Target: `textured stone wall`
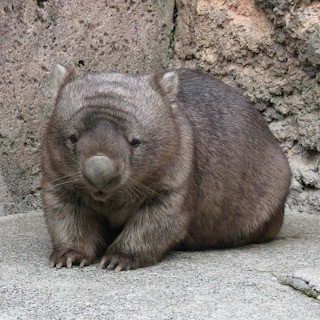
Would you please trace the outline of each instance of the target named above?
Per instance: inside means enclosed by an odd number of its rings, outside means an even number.
[[[228,83],[242,88],[269,122],[271,129],[280,142],[288,156],[294,176],[291,194],[288,203],[290,208],[320,214],[320,84],[320,1],[280,0],[201,0],[197,1],[179,0],[178,5],[177,25],[175,29],[175,51],[178,59],[184,65],[198,67],[218,76]]]
[[[290,208],[316,213],[320,213],[320,179],[319,175],[320,159],[320,2],[304,0],[142,0],[112,0],[108,1],[72,0],[9,0],[0,2],[0,112],[0,215],[39,208],[39,148],[46,123],[53,107],[54,89],[51,72],[55,63],[61,63],[89,70],[108,70],[127,72],[149,71],[154,69],[183,66],[200,68],[221,78],[227,83],[242,88],[263,114],[289,157],[294,175],[292,190],[288,204]]]

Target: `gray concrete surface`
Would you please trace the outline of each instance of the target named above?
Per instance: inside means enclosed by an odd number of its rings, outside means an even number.
[[[320,300],[309,297],[303,292],[283,284],[285,279],[293,279],[303,281],[315,291],[320,288],[319,272],[320,268],[320,218],[316,215],[289,214],[286,218],[284,227],[279,239],[269,244],[255,245],[234,249],[199,252],[173,252],[159,264],[147,268],[117,273],[97,270],[97,264],[81,269],[77,268],[56,270],[48,267],[48,258],[51,248],[41,212],[4,216],[0,218],[0,319],[169,319],[320,319]]]

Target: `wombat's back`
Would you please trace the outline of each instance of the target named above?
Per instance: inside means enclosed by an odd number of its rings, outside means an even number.
[[[189,235],[184,242],[184,246],[188,248],[201,248],[217,246],[239,245],[245,243],[266,241],[275,237],[282,226],[284,204],[289,188],[291,175],[287,160],[264,120],[261,116],[242,95],[239,90],[231,88],[212,76],[190,70],[179,70],[179,88],[178,101],[183,111],[188,117],[191,123],[194,137],[195,163],[194,182],[197,202],[194,222],[190,226]]]

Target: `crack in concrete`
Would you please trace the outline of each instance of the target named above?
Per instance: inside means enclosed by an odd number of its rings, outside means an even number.
[[[312,298],[319,300],[320,300],[320,291],[316,288],[310,284],[310,282],[299,277],[293,276],[281,276],[277,275],[272,271],[268,270],[248,269],[248,271],[253,271],[261,273],[267,273],[275,277],[280,284],[292,287],[296,290],[301,292]]]
[[[289,286],[305,294],[310,297],[315,299],[320,300],[320,292],[313,286],[307,281],[301,278],[293,276],[286,276],[282,278],[279,278],[278,276],[278,280],[281,284]]]

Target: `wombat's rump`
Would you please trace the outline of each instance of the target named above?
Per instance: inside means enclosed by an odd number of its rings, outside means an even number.
[[[100,267],[119,271],[150,265],[157,262],[172,248],[195,249],[216,248],[268,241],[277,235],[282,225],[284,205],[290,184],[290,171],[286,158],[260,115],[239,92],[211,76],[193,70],[180,70],[137,76],[112,73],[81,72],[74,69],[58,66],[59,89],[56,104],[47,131],[43,146],[42,166],[43,170],[43,200],[46,222],[52,239],[53,249],[50,265],[58,267],[65,266],[70,267],[74,264],[87,265],[102,256]]]

